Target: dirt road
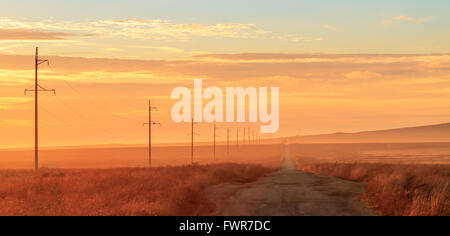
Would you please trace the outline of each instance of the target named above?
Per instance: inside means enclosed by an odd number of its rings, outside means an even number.
[[[347,181],[332,177],[322,176],[311,174],[298,171],[293,160],[289,153],[289,149],[286,145],[285,159],[281,169],[266,177],[262,178],[255,182],[243,184],[231,184],[215,186],[207,191],[209,196],[217,206],[217,210],[211,215],[226,216],[339,216],[371,216],[376,214],[367,209],[360,199],[365,187],[363,184]]]

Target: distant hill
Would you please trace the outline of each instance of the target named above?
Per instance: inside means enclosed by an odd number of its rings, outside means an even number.
[[[279,144],[287,141],[290,143],[370,143],[418,143],[425,142],[429,143],[433,142],[437,143],[442,142],[450,142],[450,123],[443,124],[415,127],[394,129],[375,131],[369,131],[354,133],[339,133],[318,135],[302,136],[267,139],[263,139],[261,144]],[[122,148],[138,148],[147,147],[148,144],[104,144],[100,145],[63,146],[59,147],[41,147],[41,150],[56,150],[79,149],[99,149]],[[190,146],[190,143],[154,143],[154,147],[173,147]],[[33,146],[26,148],[0,148],[0,151],[28,151],[33,150]],[[212,145],[212,142],[197,142],[195,146],[201,146]],[[225,141],[219,141],[216,145],[226,145]]]
[[[368,131],[356,133],[340,133],[320,135],[302,136],[286,138],[291,143],[382,143],[425,142],[450,142],[450,122],[445,124],[442,124],[426,126],[394,129],[377,131]]]

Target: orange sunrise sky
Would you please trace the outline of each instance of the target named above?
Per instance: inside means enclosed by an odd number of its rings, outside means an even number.
[[[193,89],[193,79],[202,78],[205,87],[280,87],[280,132],[265,138],[301,135],[383,129],[450,122],[450,3],[446,1],[358,1],[325,1],[329,4],[318,4],[313,1],[199,1],[147,1],[96,1],[95,7],[84,1],[48,1],[40,6],[32,1],[1,1],[0,6],[0,148],[32,147],[34,138],[34,98],[32,94],[24,95],[24,90],[32,88],[34,79],[34,48],[39,46],[41,57],[50,60],[50,66],[41,65],[39,74],[40,86],[58,91],[56,96],[51,93],[40,93],[40,137],[42,146],[93,145],[102,144],[144,144],[147,138],[147,129],[141,125],[148,120],[148,98],[159,109],[153,113],[154,121],[161,122],[162,126],[155,126],[153,137],[156,143],[189,142],[190,124],[175,124],[170,117],[170,110],[176,101],[169,98],[173,88],[183,86]],[[198,124],[198,141],[211,141],[212,124]],[[219,139],[226,139],[226,128],[235,125],[219,124]],[[243,127],[260,127],[255,124],[238,124]],[[20,7],[32,3],[29,10]]]

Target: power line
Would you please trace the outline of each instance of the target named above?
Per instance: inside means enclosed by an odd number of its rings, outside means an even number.
[[[96,134],[90,129],[81,128],[78,128],[66,120],[60,117],[61,116],[54,115],[56,114],[52,112],[47,109],[40,104],[39,107],[39,109],[43,110],[45,112],[50,115],[53,119],[63,124],[68,127],[69,127],[73,130],[77,131],[81,134],[85,134],[87,132],[92,134]]]
[[[199,136],[201,134],[199,134],[194,131],[195,125],[199,124],[195,122],[194,123],[194,118],[192,118],[191,125],[191,132],[189,134],[191,137],[191,162],[193,166],[197,164],[195,163],[194,158],[194,137],[195,135]]]
[[[92,108],[102,111],[103,113],[107,115],[112,116],[119,118],[123,120],[130,120],[117,115],[98,105],[94,100],[84,96],[81,92],[69,83],[67,81],[63,80],[63,81],[66,85],[83,99],[85,99]],[[61,98],[57,96],[58,101],[63,104],[64,108],[71,107],[69,111],[80,118],[90,122],[93,120],[92,117],[89,118],[85,116],[80,112],[79,112],[71,106]],[[112,137],[117,136],[112,133],[107,129],[104,128],[100,125],[104,123],[97,120],[94,120],[97,125],[94,127],[105,133],[106,133]],[[129,138],[131,139],[135,137],[129,136],[120,135],[119,139],[120,138]]]
[[[193,166],[194,164],[194,128],[195,122],[194,124],[194,120],[192,117],[191,130],[191,160]]]
[[[214,123],[214,160],[216,160],[216,123]]]
[[[87,103],[92,107],[103,112],[104,114],[111,115],[124,120],[129,120],[121,116],[117,115],[101,106],[96,103],[95,100],[85,96],[77,89],[75,87],[65,80],[62,81],[68,86],[66,87],[68,87],[83,99],[89,102]]]
[[[91,118],[89,118],[85,116],[79,112],[72,106],[66,102],[61,98],[57,96],[56,95],[57,101],[58,101],[62,104],[64,108],[74,115],[81,119],[88,121],[92,121],[93,120],[91,116]],[[115,135],[108,130],[102,127],[98,121],[94,120],[96,124],[94,127],[99,130],[111,136],[113,136]]]

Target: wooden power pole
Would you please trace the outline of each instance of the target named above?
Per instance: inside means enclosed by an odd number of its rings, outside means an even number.
[[[214,160],[216,160],[216,123],[214,123]]]
[[[39,167],[39,151],[38,144],[39,146],[38,135],[38,72],[39,60],[38,47],[36,47],[35,62],[35,169],[38,169]]]
[[[230,128],[227,128],[227,156],[229,156],[230,152],[230,147],[229,149],[230,143]]]
[[[149,100],[149,116],[148,123],[144,123],[144,126],[147,125],[149,126],[148,145],[149,167],[150,169],[152,166],[152,126],[155,125],[160,125],[160,123],[153,122],[152,119],[152,111],[157,109],[156,107],[152,107],[151,102],[151,100]]]
[[[251,130],[249,126],[248,129],[248,145],[251,145]]]
[[[153,167],[152,166],[152,114],[151,116],[152,112],[151,100],[149,100],[149,126],[148,124],[149,130],[149,151],[149,168]]]
[[[191,156],[192,165],[195,165],[196,164],[194,160],[194,135],[200,135],[196,133],[195,133],[194,129],[196,124],[198,124],[194,122],[194,118],[192,118],[191,127]]]
[[[194,119],[192,119],[191,128],[191,157],[192,165],[194,165]]]
[[[243,137],[243,145],[245,146],[246,130],[245,126],[244,128]]]
[[[236,145],[238,151],[239,149],[239,127],[237,127],[236,130],[236,144],[237,146]]]
[[[35,94],[35,169],[39,169],[39,139],[38,130],[39,132],[38,125],[39,118],[38,113],[38,93],[39,91],[46,92],[50,91],[54,93],[56,96],[56,90],[54,89],[49,90],[39,85],[38,80],[38,69],[39,65],[45,63],[49,64],[49,60],[43,60],[39,59],[39,56],[38,47],[36,47],[35,60],[35,80],[34,89],[27,89],[26,88],[25,93],[33,91]]]

